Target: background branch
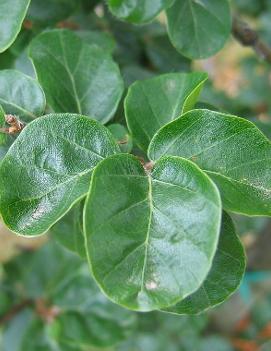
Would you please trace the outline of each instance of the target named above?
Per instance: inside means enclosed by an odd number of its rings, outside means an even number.
[[[23,301],[14,306],[4,314],[5,315],[0,316],[0,326],[6,323],[14,317],[19,313],[25,308],[34,304],[32,299],[27,299]]]
[[[238,15],[235,15],[233,18],[232,35],[236,38],[238,42],[245,46],[251,47],[257,54],[259,56],[271,64],[271,49],[265,42],[260,39],[258,33],[250,27],[247,23],[240,19]]]

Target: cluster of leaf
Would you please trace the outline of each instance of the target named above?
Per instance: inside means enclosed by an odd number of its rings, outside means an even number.
[[[229,0],[223,0],[202,1],[192,0],[106,0],[104,5],[108,6],[110,12],[119,19],[135,24],[142,24],[150,22],[164,10],[165,10],[168,25],[168,34],[172,43],[177,50],[184,55],[191,58],[204,58],[212,55],[221,49],[230,35],[231,29],[231,18]],[[27,18],[38,23],[40,25],[45,22],[47,24],[53,23],[67,17],[80,8],[90,9],[100,1],[89,1],[83,0],[76,2],[70,0],[60,0],[62,1],[51,0],[45,3],[38,0],[32,0],[30,5],[30,0],[10,0],[9,2],[1,0],[0,5],[1,15],[0,20],[6,27],[0,39],[0,53],[8,48],[18,34],[20,27],[29,7]],[[1,19],[5,17],[5,22]]]
[[[202,109],[195,109],[199,93],[207,78],[205,73],[173,73],[153,75],[167,71],[189,70],[190,62],[174,51],[161,24],[137,28],[115,21],[103,6],[97,8],[106,12],[101,19],[92,13],[91,2],[64,1],[64,7],[51,0],[44,8],[41,1],[32,0],[28,11],[29,1],[14,3],[0,0],[0,13],[11,13],[9,35],[1,44],[3,51],[15,38],[25,14],[31,29],[24,29],[10,49],[3,54],[11,58],[11,66],[30,74],[34,78],[12,69],[0,70],[0,124],[4,126],[5,114],[14,114],[28,124],[17,138],[0,134],[0,147],[2,160],[0,166],[0,211],[3,222],[15,233],[27,236],[41,235],[50,229],[59,242],[88,261],[95,281],[110,300],[131,310],[144,311],[160,310],[177,314],[195,314],[221,303],[239,287],[245,268],[244,252],[227,211],[249,215],[271,216],[271,204],[270,142],[255,125],[244,119],[223,113]],[[166,7],[169,36],[174,46],[185,56],[202,57],[212,54],[222,46],[230,31],[229,7],[227,1],[144,1],[108,1],[109,9],[119,18],[138,23],[149,21]],[[95,339],[97,330],[89,330],[87,322],[75,316],[77,309],[89,310],[84,306],[76,306],[66,312],[66,306],[73,306],[74,295],[63,308],[61,300],[69,289],[67,285],[57,303],[49,292],[44,298],[63,309],[63,319],[57,319],[50,331],[50,342],[65,343],[72,349],[76,337],[66,331],[66,324],[74,323],[74,329],[82,334],[83,345],[107,346],[106,341],[88,342],[87,334]],[[71,21],[60,26],[74,26],[76,30],[55,29],[55,24],[73,14]],[[116,36],[117,43],[113,59],[114,41],[110,35],[96,31],[96,26],[108,29]],[[85,282],[86,275],[84,267],[83,279],[73,284],[86,284],[86,289],[96,289],[91,280]],[[79,272],[73,267],[72,272],[78,280]],[[147,79],[133,83],[135,77]],[[122,102],[125,86],[129,87]],[[109,123],[114,119],[124,124]],[[142,35],[146,27],[149,35]],[[91,322],[99,328],[99,321]],[[88,28],[91,19],[94,28]],[[38,276],[32,271],[32,280]],[[63,269],[72,266],[65,263]],[[65,270],[59,274],[65,278]],[[11,10],[5,7],[9,3]]]
[[[23,309],[15,311],[8,325],[3,329],[2,346],[4,351],[9,350],[19,351],[28,350],[85,350],[91,347],[105,348],[113,345],[126,338],[135,328],[137,324],[136,315],[113,304],[101,294],[92,279],[90,279],[87,267],[80,258],[64,250],[53,242],[51,242],[35,253],[25,253],[4,266],[4,275],[1,281],[1,300],[0,313],[4,314],[15,306],[26,304]]]
[[[208,321],[207,316],[171,316],[163,313],[155,312],[148,314],[137,314],[123,309],[112,303],[101,294],[95,285],[94,281],[89,278],[88,269],[84,261],[57,245],[51,241],[37,252],[26,252],[10,262],[4,265],[0,285],[0,315],[6,315],[10,310],[15,312],[3,326],[0,323],[0,334],[1,350],[8,351],[42,350],[47,351],[70,351],[74,350],[93,351],[100,349],[108,351],[161,351],[165,350],[174,351],[195,349],[199,351],[206,351],[212,349],[224,351],[234,351],[227,340],[212,334],[202,339],[201,335],[208,327]],[[57,306],[57,313],[49,324],[48,318]],[[38,307],[43,303],[44,310]],[[16,310],[16,306],[25,306]]]

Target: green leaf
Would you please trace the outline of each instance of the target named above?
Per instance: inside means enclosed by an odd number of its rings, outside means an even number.
[[[137,315],[112,303],[102,294],[89,274],[87,263],[57,244],[53,241],[49,242],[36,252],[22,254],[9,264],[14,271],[14,262],[17,266],[13,284],[21,286],[27,297],[40,301],[45,301],[49,312],[53,307],[59,311],[50,323],[41,320],[34,319],[30,326],[24,331],[23,344],[19,350],[40,350],[39,346],[47,346],[46,351],[50,350],[49,345],[60,346],[59,351],[69,350],[69,347],[60,347],[63,344],[71,346],[76,345],[76,350],[88,350],[92,346],[103,347],[111,345],[124,339],[134,330],[137,320]],[[7,270],[7,280],[10,281],[10,271]],[[10,282],[9,287],[13,288]]]
[[[222,225],[218,247],[212,265],[212,267],[207,277],[201,287],[196,292],[177,304],[164,310],[166,312],[178,314],[195,314],[200,313],[223,302],[225,300],[238,288],[242,279],[245,269],[245,255],[243,247],[235,231],[234,225],[229,215],[224,212],[223,216]]]
[[[190,159],[206,172],[216,183],[221,193],[224,208],[231,211],[248,215],[256,215],[271,216],[271,147],[270,142],[254,124],[245,119],[221,113],[207,110],[194,110],[185,114],[178,119],[170,123],[157,132],[150,145],[148,153],[151,160],[155,160],[164,155],[173,155]]]
[[[4,136],[2,140],[2,145],[0,142],[0,161],[2,160],[8,151],[10,147],[14,141],[14,136],[9,135],[5,135],[0,133],[1,134],[0,137],[1,139],[1,136]]]
[[[37,36],[32,42],[30,46],[30,57],[32,58],[37,74],[38,78],[45,92],[50,107],[56,112],[73,112],[86,115],[105,123],[111,118],[116,110],[123,91],[123,82],[118,67],[107,52],[95,45],[91,46],[87,44],[71,31],[65,30],[53,30],[44,32]]]
[[[133,147],[133,144],[132,139],[127,130],[123,125],[119,124],[112,124],[108,126],[108,128],[114,137],[116,141],[119,145],[122,152],[126,153],[130,153]]]
[[[22,23],[26,14],[30,1],[31,0],[0,0],[0,53],[6,50],[15,40],[21,28]]]
[[[180,1],[175,1],[174,5],[167,10],[168,34],[173,45],[182,54],[193,59],[201,59],[211,56],[221,49],[230,35],[231,29],[231,18],[229,0],[182,0]]]
[[[151,174],[147,174],[138,159],[128,154],[120,154],[108,158],[95,167],[84,212],[84,229],[89,260],[94,276],[104,293],[115,302],[132,310],[148,311],[172,305],[198,289],[209,271],[216,248],[220,226],[221,206],[219,194],[213,183],[198,167],[189,161],[176,157],[165,157],[157,162]]]
[[[22,51],[20,55],[16,58],[14,65],[14,68],[19,71],[33,78],[36,78],[34,67],[29,57],[28,56],[27,50],[23,51]]]
[[[81,202],[73,207],[68,213],[66,213],[64,217],[53,226],[50,231],[55,240],[65,247],[69,250],[79,254],[79,255],[85,259],[86,255],[84,243],[84,238],[82,224],[83,214],[82,207],[83,203]]]
[[[206,315],[196,316],[181,316],[157,312],[145,314],[140,314],[140,318],[139,322],[141,322],[137,332],[125,342],[118,347],[116,351],[186,351],[199,351],[199,336],[206,328],[208,321]]]
[[[16,314],[11,320],[11,321],[5,325],[3,332],[3,340],[1,337],[1,351],[7,351],[11,350],[16,351],[24,351],[20,348],[24,337],[24,333],[26,333],[32,321],[33,317],[33,312],[28,308],[27,308]],[[33,351],[33,349],[27,348],[28,351]]]
[[[133,137],[141,148],[146,151],[151,140],[156,131],[164,125],[177,117],[182,113],[192,109],[200,92],[202,86],[207,79],[206,73],[194,72],[188,74],[172,73],[162,75],[142,81],[138,81],[131,85],[125,100],[125,113],[128,127]]]
[[[4,128],[5,126],[5,113],[1,105],[0,106],[0,128]],[[0,146],[5,144],[6,142],[6,135],[0,131]]]
[[[90,45],[96,44],[98,46],[109,53],[113,53],[114,50],[116,46],[116,43],[114,39],[111,35],[106,32],[98,31],[83,30],[79,31],[74,32],[83,40]]]
[[[78,1],[70,0],[48,0],[44,1],[40,0],[31,0],[31,2],[27,16],[29,20],[46,26],[54,24],[69,17],[76,9],[78,6]]]
[[[152,37],[147,37],[146,42],[146,53],[153,66],[157,69],[162,73],[173,72],[181,72],[190,70],[191,62],[190,60],[183,56],[174,48],[169,40],[167,35],[159,35]]]
[[[0,165],[0,195],[1,199],[0,210],[4,223],[14,232],[25,235],[37,235],[45,232],[71,208],[75,202],[86,195],[89,185],[92,170],[103,159],[119,150],[113,138],[106,128],[95,121],[83,116],[72,114],[52,114],[37,119],[28,125],[22,132],[11,147]]]
[[[109,7],[110,11],[117,17],[132,23],[137,23],[137,24],[149,22],[155,18],[163,9],[167,8],[173,4],[174,0],[107,0]]]
[[[123,66],[122,73],[124,79],[125,85],[127,88],[133,83],[138,80],[141,80],[151,78],[154,76],[154,72],[153,72],[142,67],[141,66],[132,64],[133,65],[128,65],[124,67]]]
[[[208,351],[212,350],[219,351],[234,351],[234,349],[232,343],[233,342],[230,342],[229,338],[217,335],[210,335],[201,339],[199,351]]]
[[[19,351],[25,351],[23,350],[33,351],[37,350],[42,351],[61,351],[59,347],[50,340],[50,336],[49,325],[45,325],[40,318],[34,317],[29,324],[28,328],[23,336]]]
[[[46,102],[44,93],[37,81],[16,70],[4,70],[0,72],[0,103],[4,109],[7,114],[13,114],[17,115],[24,120],[28,121],[42,115],[45,109]]]
[[[14,259],[8,262],[5,266],[6,277],[5,284],[11,286],[13,290],[17,291],[15,287],[18,284],[23,287],[23,290],[25,297],[35,300],[42,298],[46,301],[51,304],[53,297],[64,284],[78,276],[78,272],[84,262],[78,255],[73,254],[62,247],[52,240],[47,240],[49,241],[38,250],[30,252],[28,251],[23,252]],[[20,291],[18,291],[20,300],[22,297]],[[33,238],[28,240],[30,241],[34,239]]]
[[[53,297],[53,303],[61,309],[61,313],[52,325],[53,335],[54,339],[60,342],[78,346],[76,350],[85,350],[86,346],[105,347],[111,346],[128,337],[135,327],[136,323],[136,314],[119,307],[108,300],[100,291],[93,280],[89,277],[89,273],[84,268],[76,274],[73,279],[64,284],[61,287]]]

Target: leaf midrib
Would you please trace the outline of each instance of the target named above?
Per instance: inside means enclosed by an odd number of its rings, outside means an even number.
[[[82,110],[76,87],[75,81],[73,76],[70,70],[67,60],[66,54],[65,47],[63,39],[63,32],[61,32],[59,36],[60,40],[60,45],[62,49],[63,52],[64,66],[65,67],[71,82],[74,94],[75,102],[76,100],[77,107],[79,114],[82,114]]]
[[[148,252],[148,248],[150,237],[151,226],[154,208],[153,207],[152,187],[152,179],[150,175],[147,175],[149,188],[148,194],[149,206],[150,210],[149,214],[147,230],[145,242],[144,241],[145,248],[143,265],[142,272],[141,283],[140,292],[144,292],[142,291],[145,290],[144,285],[146,271],[147,261]]]
[[[16,104],[10,101],[4,99],[0,97],[0,102],[4,103],[5,104],[10,105],[15,108],[21,111],[25,114],[33,119],[34,119],[38,116],[36,116],[31,112]]]
[[[208,174],[212,175],[213,174],[222,178],[223,180],[223,178],[231,182],[234,182],[239,183],[246,186],[251,187],[257,190],[258,191],[265,191],[271,194],[271,189],[265,188],[262,186],[258,186],[255,184],[244,182],[240,180],[235,179],[220,173],[212,171],[206,170],[202,170]]]
[[[48,191],[36,197],[20,199],[15,201],[7,206],[9,208],[15,204],[22,202],[25,202],[38,200],[48,195],[57,189],[66,184],[70,182],[71,182],[77,178],[79,178],[91,172],[92,170],[93,169],[89,169],[89,170],[79,173],[63,182],[59,183]],[[86,192],[87,194],[87,191]]]

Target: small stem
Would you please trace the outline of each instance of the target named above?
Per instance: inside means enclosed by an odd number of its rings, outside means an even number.
[[[61,313],[61,309],[57,306],[51,305],[53,306],[48,305],[48,302],[45,300],[41,298],[35,301],[36,313],[45,321],[43,322],[49,323],[53,322],[56,317]]]
[[[255,51],[257,55],[271,64],[271,49],[265,42],[260,39],[258,33],[254,30],[245,22],[239,18],[236,14],[233,18],[232,34],[236,38],[238,42],[244,46],[250,47]]]
[[[152,171],[152,170],[154,166],[154,162],[152,161],[150,161],[146,163],[142,166],[144,167],[145,171],[149,172]]]
[[[15,134],[21,132],[22,130],[25,126],[25,124],[18,119],[15,115],[7,114],[9,115],[5,115],[5,122],[11,126],[7,128],[0,128],[0,132],[2,133],[9,134]]]

